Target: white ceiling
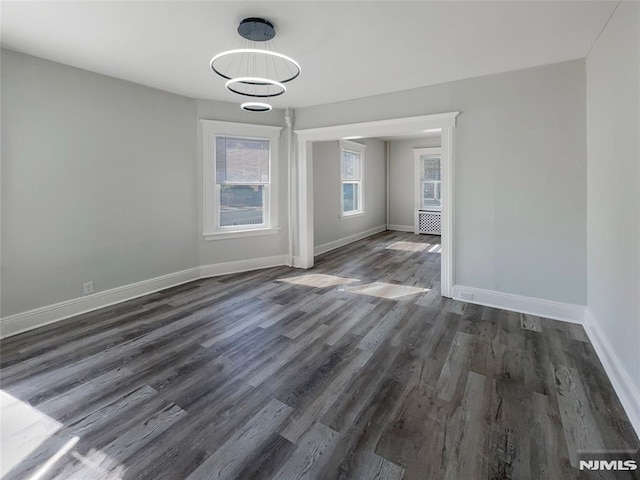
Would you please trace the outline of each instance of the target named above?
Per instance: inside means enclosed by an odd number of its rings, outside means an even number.
[[[287,2],[118,1],[110,2],[14,2],[2,1],[1,43],[8,48],[74,66],[191,97],[237,102],[241,98],[224,90],[224,81],[209,70],[209,61],[213,55],[227,49],[239,47],[242,39],[236,32],[238,21],[249,16],[262,16],[272,21],[277,29],[276,43],[280,51],[295,58],[303,67],[302,75],[290,84],[287,93],[273,101],[275,107],[300,107],[333,102],[584,57],[614,10],[616,2],[380,2],[325,1]]]

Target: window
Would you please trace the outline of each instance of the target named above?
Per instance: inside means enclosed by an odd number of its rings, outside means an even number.
[[[278,142],[280,127],[273,127],[202,120],[204,143],[204,235],[207,240],[233,237],[277,233],[277,176]]]
[[[442,207],[442,176],[441,153],[442,149],[439,147],[428,147],[426,148],[414,148],[415,170],[415,203],[416,215],[419,210],[441,211]]]
[[[341,141],[340,146],[341,155],[340,157],[341,179],[341,209],[340,214],[344,217],[363,213],[363,173],[364,145],[353,142],[349,142]]]
[[[216,193],[218,197],[218,226],[222,228],[246,226],[265,226],[265,197],[268,193],[270,181],[270,153],[269,140],[237,137],[215,136],[216,150],[215,156],[216,166]]]
[[[427,155],[421,155],[420,158],[422,168],[421,183],[421,207],[424,209],[441,209],[441,161],[439,156]]]

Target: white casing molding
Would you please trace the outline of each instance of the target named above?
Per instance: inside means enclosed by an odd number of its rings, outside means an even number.
[[[96,310],[198,279],[247,271],[286,265],[287,255],[272,256],[196,267],[119,287],[72,299],[4,317],[0,321],[0,338],[4,338],[82,314]]]
[[[279,161],[274,161],[280,158],[279,145],[279,140],[282,127],[200,119],[203,142],[202,150],[203,174],[203,236],[206,241],[227,239],[279,233],[279,191],[278,187],[279,173]],[[257,138],[269,141],[269,168],[270,180],[265,186],[265,203],[264,207],[265,219],[265,225],[259,227],[245,226],[240,229],[221,228],[219,224],[219,200],[218,186],[216,182],[216,136],[233,136]]]
[[[314,245],[314,208],[313,153],[312,142],[306,140],[298,135],[298,156],[297,160],[298,182],[297,190],[298,198],[298,215],[297,217],[299,254],[293,263],[295,267],[307,269],[313,267],[314,263],[314,255],[313,251]]]
[[[456,127],[456,118],[460,113],[459,111],[451,112],[373,121],[296,130],[299,137],[304,137],[305,141],[324,141],[340,139],[347,137],[359,137],[368,138],[388,135],[405,134],[410,131],[414,132],[427,129]]]
[[[388,230],[405,232],[409,232],[413,233],[414,231],[414,226],[405,225],[401,225],[389,224],[388,226]]]
[[[314,253],[316,256],[346,245],[365,238],[381,232],[386,231],[386,225],[382,225],[375,227],[356,234],[352,235],[330,242],[321,245],[315,246]]]
[[[455,282],[454,273],[455,263],[453,246],[455,237],[454,218],[455,205],[454,202],[455,195],[454,190],[455,163],[454,140],[454,124],[442,128],[441,133],[441,175],[442,179],[441,192],[441,296],[452,298],[453,294],[453,287]]]
[[[316,141],[340,140],[349,137],[361,137],[365,138],[378,137],[410,132],[417,132],[436,128],[441,129],[441,155],[443,180],[442,187],[442,210],[441,295],[450,298],[452,294],[454,268],[453,247],[455,234],[453,217],[454,211],[454,129],[459,111],[375,121],[296,130],[298,145],[298,157],[296,162],[298,167],[297,204],[299,205],[297,234],[299,249],[299,261],[293,265],[303,268],[313,268],[315,254],[314,241],[313,182],[313,163],[312,144]]]
[[[302,257],[298,256],[293,256],[292,259],[292,267],[297,268],[306,268],[302,265],[304,264]]]
[[[571,304],[501,292],[458,285],[453,286],[453,299],[522,313],[573,323],[584,324],[586,306]]]
[[[636,433],[640,438],[640,391],[633,381],[625,366],[620,360],[615,350],[611,345],[607,337],[602,331],[600,327],[600,323],[590,310],[586,308],[584,327],[588,336],[621,403]]]

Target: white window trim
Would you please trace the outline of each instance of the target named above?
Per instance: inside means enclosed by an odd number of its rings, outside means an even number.
[[[441,211],[443,207],[423,207],[422,202],[422,167],[421,156],[425,155],[439,157],[441,161],[441,170],[442,168],[442,149],[439,147],[432,147],[428,148],[413,148],[414,155],[415,175],[415,197],[414,201],[415,211],[416,218],[419,210],[436,211]],[[440,184],[441,192],[441,198],[442,196],[442,179]],[[442,171],[441,173],[441,179],[442,177]]]
[[[339,156],[340,192],[340,204],[339,217],[342,219],[348,219],[363,216],[366,212],[364,202],[365,152],[366,145],[356,142],[345,140],[341,140],[339,143]],[[343,167],[342,162],[342,154],[344,150],[354,152],[360,154],[360,176],[358,194],[359,210],[348,212],[347,213],[343,212],[344,204],[342,185],[343,185],[342,172]]]
[[[279,223],[279,208],[278,204],[279,192],[278,185],[279,173],[278,169],[279,161],[279,138],[282,127],[218,121],[201,119],[203,139],[203,230],[202,235],[206,241],[277,234],[280,230]],[[270,182],[268,190],[265,196],[265,225],[254,227],[245,226],[240,228],[218,227],[217,217],[219,197],[217,193],[215,158],[215,136],[228,136],[269,139],[270,143]]]

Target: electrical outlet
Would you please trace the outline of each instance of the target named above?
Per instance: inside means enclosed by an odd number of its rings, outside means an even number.
[[[460,300],[467,301],[472,301],[473,299],[473,293],[464,291],[461,291],[460,294]]]
[[[93,281],[88,282],[83,284],[83,290],[85,296],[94,292],[94,285]]]

